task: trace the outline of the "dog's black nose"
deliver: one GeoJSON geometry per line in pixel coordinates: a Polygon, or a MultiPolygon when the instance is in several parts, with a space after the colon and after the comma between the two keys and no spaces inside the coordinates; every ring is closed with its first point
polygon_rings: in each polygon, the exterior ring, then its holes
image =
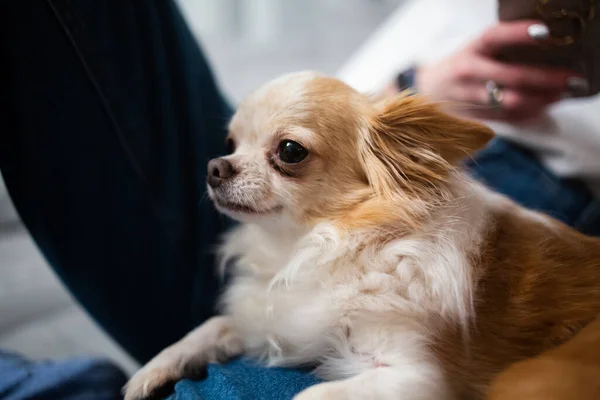
{"type": "Polygon", "coordinates": [[[209,161],[208,166],[208,170],[207,183],[211,186],[209,187],[215,188],[222,184],[226,180],[234,175],[234,171],[233,167],[231,163],[225,159],[221,158],[216,158],[209,161]]]}

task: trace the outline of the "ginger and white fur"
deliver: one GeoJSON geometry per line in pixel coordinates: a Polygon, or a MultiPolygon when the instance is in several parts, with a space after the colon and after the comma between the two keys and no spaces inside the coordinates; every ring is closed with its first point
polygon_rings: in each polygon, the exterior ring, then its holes
{"type": "Polygon", "coordinates": [[[487,127],[446,115],[439,107],[417,97],[400,96],[379,102],[360,94],[338,81],[309,71],[280,77],[247,97],[230,123],[230,138],[235,144],[235,152],[225,157],[235,168],[235,176],[209,193],[220,211],[243,223],[227,235],[221,250],[233,279],[222,298],[222,315],[211,319],[154,358],[133,377],[126,389],[126,399],[141,399],[154,393],[156,389],[212,362],[221,362],[243,353],[272,366],[316,365],[315,373],[327,381],[297,394],[297,399],[429,399],[482,398],[495,375],[513,363],[538,354],[569,339],[600,311],[600,283],[588,279],[600,265],[600,244],[543,215],[522,208],[467,177],[460,169],[460,161],[485,145],[494,136],[487,127]],[[282,139],[294,140],[308,149],[309,157],[294,166],[279,161],[276,148],[282,139]],[[234,203],[253,209],[253,213],[226,206],[234,203]]]}

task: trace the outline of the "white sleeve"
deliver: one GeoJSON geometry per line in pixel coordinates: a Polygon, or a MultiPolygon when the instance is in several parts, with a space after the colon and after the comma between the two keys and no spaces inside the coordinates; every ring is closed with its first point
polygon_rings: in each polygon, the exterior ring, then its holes
{"type": "Polygon", "coordinates": [[[395,11],[367,40],[340,70],[337,75],[342,80],[359,91],[367,93],[379,90],[392,79],[396,74],[413,65],[433,61],[454,52],[496,20],[496,0],[406,0],[395,11]]]}

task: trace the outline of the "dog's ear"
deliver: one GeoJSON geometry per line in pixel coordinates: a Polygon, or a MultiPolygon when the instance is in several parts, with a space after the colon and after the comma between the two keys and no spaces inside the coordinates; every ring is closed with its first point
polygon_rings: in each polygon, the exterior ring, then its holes
{"type": "Polygon", "coordinates": [[[377,110],[368,123],[366,133],[360,147],[361,158],[369,182],[379,194],[392,195],[401,191],[410,191],[418,194],[423,190],[429,190],[445,180],[451,170],[459,164],[462,160],[483,147],[494,135],[492,130],[482,124],[452,116],[442,111],[439,106],[419,97],[402,94],[374,106],[377,110]]]}

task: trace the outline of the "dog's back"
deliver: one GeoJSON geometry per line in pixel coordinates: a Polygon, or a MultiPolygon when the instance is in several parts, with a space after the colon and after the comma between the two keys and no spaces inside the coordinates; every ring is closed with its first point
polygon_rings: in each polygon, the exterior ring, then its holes
{"type": "Polygon", "coordinates": [[[499,203],[490,222],[492,228],[488,231],[483,244],[483,250],[474,262],[479,274],[475,297],[475,317],[468,347],[450,346],[444,340],[460,340],[458,334],[450,334],[438,344],[438,350],[459,386],[457,390],[483,393],[491,379],[511,364],[540,354],[569,340],[600,314],[600,239],[586,236],[555,220],[521,208],[498,197],[499,203]]]}

